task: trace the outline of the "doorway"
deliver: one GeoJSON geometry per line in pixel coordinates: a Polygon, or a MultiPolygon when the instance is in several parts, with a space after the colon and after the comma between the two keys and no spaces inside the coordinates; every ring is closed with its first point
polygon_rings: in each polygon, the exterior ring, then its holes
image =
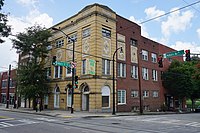
{"type": "Polygon", "coordinates": [[[89,111],[89,88],[87,85],[83,87],[82,92],[82,111],[89,111]]]}

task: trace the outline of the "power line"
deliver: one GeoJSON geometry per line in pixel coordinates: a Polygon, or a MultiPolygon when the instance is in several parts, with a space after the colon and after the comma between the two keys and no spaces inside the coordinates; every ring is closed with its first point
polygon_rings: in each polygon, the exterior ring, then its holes
{"type": "Polygon", "coordinates": [[[142,24],[156,19],[170,14],[172,13],[186,8],[197,4],[200,3],[200,1],[196,1],[198,2],[195,2],[191,4],[185,6],[171,11],[158,16],[152,18],[144,21],[138,24],[142,24]]]}
{"type": "MultiPolygon", "coordinates": [[[[191,7],[200,13],[200,10],[199,10],[193,6],[191,6],[191,7]]],[[[181,1],[183,1],[187,4],[189,4],[187,1],[183,0],[181,1]]]]}

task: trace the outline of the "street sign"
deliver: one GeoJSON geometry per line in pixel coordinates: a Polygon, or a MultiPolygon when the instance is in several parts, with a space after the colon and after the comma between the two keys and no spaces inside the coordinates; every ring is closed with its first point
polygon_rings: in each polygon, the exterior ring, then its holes
{"type": "Polygon", "coordinates": [[[179,50],[181,51],[176,51],[163,54],[163,58],[169,58],[175,56],[182,56],[184,54],[184,50],[179,50]]]}
{"type": "Polygon", "coordinates": [[[57,66],[62,66],[71,67],[71,64],[67,62],[59,62],[57,61],[53,64],[57,66]]]}

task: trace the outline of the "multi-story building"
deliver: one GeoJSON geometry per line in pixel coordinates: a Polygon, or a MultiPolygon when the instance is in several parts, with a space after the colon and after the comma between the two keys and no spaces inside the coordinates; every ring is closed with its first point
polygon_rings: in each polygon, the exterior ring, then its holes
{"type": "Polygon", "coordinates": [[[155,111],[161,108],[162,105],[165,104],[169,107],[175,107],[173,103],[174,103],[173,98],[169,95],[168,95],[166,91],[163,87],[161,78],[162,72],[166,70],[170,64],[173,59],[176,59],[181,61],[184,59],[181,57],[174,57],[171,59],[163,59],[164,68],[160,68],[157,61],[157,58],[165,53],[170,52],[175,50],[156,42],[142,36],[141,35],[141,27],[135,23],[124,18],[118,15],[117,16],[117,47],[123,47],[125,53],[125,57],[121,58],[118,55],[117,62],[118,62],[117,69],[117,88],[118,92],[117,96],[118,100],[118,111],[135,111],[139,110],[140,106],[140,96],[141,100],[142,106],[144,110],[148,110],[155,111]]]}
{"type": "MultiPolygon", "coordinates": [[[[7,101],[8,87],[8,80],[9,74],[8,76],[9,72],[7,71],[3,71],[5,72],[0,72],[0,77],[1,75],[0,82],[0,94],[1,92],[0,98],[0,102],[1,104],[6,106],[7,101]]],[[[14,69],[10,71],[10,77],[9,92],[9,105],[13,105],[15,104],[16,96],[16,85],[15,81],[16,73],[16,69],[14,69]]]]}
{"type": "MultiPolygon", "coordinates": [[[[127,111],[138,110],[140,104],[139,95],[140,90],[142,94],[142,103],[144,110],[154,110],[159,109],[161,105],[165,102],[165,94],[166,92],[162,85],[161,76],[161,72],[167,69],[167,66],[171,63],[165,60],[163,68],[159,68],[157,62],[157,57],[163,53],[175,50],[158,43],[142,36],[141,35],[141,27],[138,25],[118,15],[112,10],[106,6],[96,4],[86,6],[86,7],[73,16],[53,26],[52,27],[60,29],[55,31],[52,30],[53,36],[49,38],[50,46],[48,47],[49,53],[45,67],[46,68],[50,86],[48,94],[45,98],[44,103],[50,109],[70,109],[72,97],[71,91],[68,86],[71,84],[72,76],[72,69],[68,67],[57,66],[51,65],[51,60],[55,55],[58,62],[66,62],[71,63],[73,55],[73,43],[70,38],[75,39],[75,53],[76,75],[79,77],[78,88],[74,90],[74,103],[73,107],[75,111],[106,112],[113,110],[113,80],[112,74],[115,73],[116,77],[114,77],[116,87],[115,89],[117,93],[114,94],[116,98],[116,107],[117,111],[127,111]],[[116,51],[118,47],[123,47],[123,53],[116,51]],[[115,61],[114,65],[116,68],[114,72],[112,63],[113,57],[115,61]],[[64,34],[69,35],[68,39],[64,34]],[[114,52],[118,52],[115,57],[114,52]]],[[[183,58],[177,58],[181,60],[183,58]]]]}

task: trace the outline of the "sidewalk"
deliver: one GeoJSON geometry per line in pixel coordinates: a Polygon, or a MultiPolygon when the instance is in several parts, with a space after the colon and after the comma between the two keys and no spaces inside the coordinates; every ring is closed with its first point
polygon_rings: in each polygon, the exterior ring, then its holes
{"type": "Polygon", "coordinates": [[[39,111],[37,112],[31,108],[20,108],[16,109],[14,108],[10,108],[0,107],[0,110],[16,112],[25,113],[41,115],[56,117],[65,118],[82,118],[99,117],[110,117],[123,116],[127,116],[138,115],[138,113],[126,112],[128,113],[116,113],[116,115],[112,115],[112,112],[106,113],[98,112],[94,112],[78,111],[74,111],[72,114],[71,111],[59,110],[46,110],[48,109],[42,110],[40,113],[39,111]]]}
{"type": "MultiPolygon", "coordinates": [[[[47,109],[40,111],[42,112],[37,112],[31,108],[22,108],[22,107],[17,109],[13,108],[10,108],[8,109],[4,107],[0,106],[0,110],[16,112],[25,113],[41,115],[49,116],[53,117],[68,118],[83,118],[100,117],[109,117],[126,116],[131,116],[140,115],[136,112],[124,112],[116,113],[116,115],[112,115],[112,112],[107,113],[97,112],[92,112],[78,111],[74,111],[73,115],[70,111],[60,110],[47,110],[47,109]]],[[[144,112],[143,115],[156,115],[173,114],[177,114],[177,112],[144,112]]]]}

